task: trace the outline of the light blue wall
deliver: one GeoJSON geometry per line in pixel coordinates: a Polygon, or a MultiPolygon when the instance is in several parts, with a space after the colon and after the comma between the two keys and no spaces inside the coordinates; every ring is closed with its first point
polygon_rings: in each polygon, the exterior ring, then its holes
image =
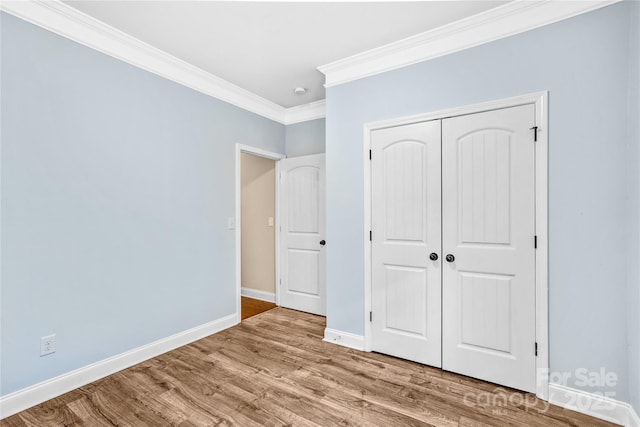
{"type": "Polygon", "coordinates": [[[325,119],[318,119],[299,123],[286,126],[285,135],[286,133],[286,153],[287,157],[294,157],[307,155],[325,153],[325,119]]]}
{"type": "MultiPolygon", "coordinates": [[[[596,371],[603,367],[619,374],[616,399],[629,400],[627,334],[627,260],[624,252],[628,242],[627,189],[629,48],[631,17],[629,3],[620,3],[600,10],[525,33],[422,63],[330,88],[327,92],[327,239],[333,243],[327,250],[327,296],[328,328],[363,335],[363,188],[362,141],[363,123],[433,111],[549,89],[549,223],[550,361],[552,370],[572,372],[578,367],[596,371]]],[[[589,391],[612,391],[590,387],[589,391]]]]}
{"type": "MultiPolygon", "coordinates": [[[[640,123],[640,25],[635,25],[632,29],[630,40],[631,41],[629,82],[630,86],[629,95],[629,126],[630,138],[629,171],[630,177],[628,181],[630,185],[629,192],[630,207],[628,212],[629,216],[629,223],[630,249],[628,255],[629,265],[628,263],[629,273],[627,305],[628,315],[630,400],[639,415],[640,413],[640,262],[640,123]]],[[[634,2],[634,9],[629,17],[636,22],[640,22],[640,2],[634,2]]]]}
{"type": "Polygon", "coordinates": [[[227,217],[234,216],[234,143],[243,143],[284,154],[284,126],[194,91],[60,37],[11,16],[2,13],[1,78],[2,91],[1,222],[2,234],[1,325],[1,391],[2,395],[164,337],[220,318],[235,311],[234,255],[234,232],[227,229],[227,217]],[[39,337],[57,333],[57,353],[39,358],[39,337]]]}

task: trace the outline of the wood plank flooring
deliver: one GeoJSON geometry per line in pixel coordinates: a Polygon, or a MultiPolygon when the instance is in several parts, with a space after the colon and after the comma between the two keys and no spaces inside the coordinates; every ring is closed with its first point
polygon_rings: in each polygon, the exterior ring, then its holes
{"type": "Polygon", "coordinates": [[[241,319],[243,320],[261,313],[267,311],[276,307],[276,304],[269,302],[246,297],[242,296],[241,299],[241,319]]]}
{"type": "Polygon", "coordinates": [[[2,426],[210,426],[214,425],[261,426],[436,426],[483,427],[490,426],[608,426],[612,424],[539,401],[532,395],[501,388],[495,385],[384,355],[356,351],[322,341],[325,318],[281,308],[276,308],[245,320],[241,324],[137,365],[10,417],[0,422],[2,426]]]}

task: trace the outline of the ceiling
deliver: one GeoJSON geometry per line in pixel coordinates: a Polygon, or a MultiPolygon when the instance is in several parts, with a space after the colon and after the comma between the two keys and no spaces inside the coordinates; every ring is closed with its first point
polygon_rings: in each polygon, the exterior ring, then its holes
{"type": "Polygon", "coordinates": [[[172,55],[286,108],[324,99],[324,76],[317,70],[319,66],[456,21],[501,5],[508,1],[483,1],[343,2],[257,2],[235,1],[99,1],[65,1],[73,7],[172,55]],[[297,86],[308,88],[307,93],[298,96],[292,92],[297,86]]]}

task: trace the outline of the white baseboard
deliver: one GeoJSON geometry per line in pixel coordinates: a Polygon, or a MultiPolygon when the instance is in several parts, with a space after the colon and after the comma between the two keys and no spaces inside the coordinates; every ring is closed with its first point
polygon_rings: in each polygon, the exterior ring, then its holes
{"type": "Polygon", "coordinates": [[[549,383],[549,402],[567,409],[571,410],[628,427],[640,427],[640,418],[631,405],[627,403],[595,394],[573,389],[562,385],[549,383]]]}
{"type": "Polygon", "coordinates": [[[276,302],[276,297],[275,293],[271,293],[257,290],[249,288],[241,287],[241,295],[247,297],[274,303],[276,302]]]}
{"type": "Polygon", "coordinates": [[[92,382],[169,351],[226,329],[239,323],[239,316],[236,313],[159,340],[72,371],[42,382],[0,397],[0,419],[7,417],[92,382]]]}
{"type": "Polygon", "coordinates": [[[324,332],[324,341],[358,350],[364,351],[364,336],[341,331],[332,329],[326,328],[324,332]]]}

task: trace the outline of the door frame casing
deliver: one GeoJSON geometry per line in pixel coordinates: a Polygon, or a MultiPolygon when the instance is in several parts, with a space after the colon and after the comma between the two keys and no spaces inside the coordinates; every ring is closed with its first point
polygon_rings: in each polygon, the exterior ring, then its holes
{"type": "Polygon", "coordinates": [[[272,152],[247,145],[236,143],[235,148],[235,239],[236,243],[235,264],[236,298],[236,309],[237,323],[241,323],[241,263],[242,257],[241,236],[241,197],[242,193],[241,164],[241,154],[244,153],[253,155],[264,158],[275,160],[275,215],[274,222],[275,244],[275,291],[276,305],[279,305],[279,298],[278,285],[280,277],[279,260],[279,228],[280,224],[279,209],[280,180],[278,179],[279,175],[279,160],[287,157],[283,154],[272,152]]]}
{"type": "Polygon", "coordinates": [[[371,164],[369,154],[372,132],[381,129],[435,120],[530,104],[535,106],[535,124],[537,128],[537,139],[535,147],[535,233],[537,237],[537,249],[535,253],[535,281],[536,329],[535,334],[538,352],[536,359],[536,396],[544,400],[549,399],[549,384],[548,380],[549,368],[548,297],[548,90],[534,93],[421,114],[367,123],[363,127],[364,203],[364,225],[363,236],[364,258],[364,351],[371,351],[372,345],[371,340],[372,334],[370,318],[370,312],[372,308],[372,250],[369,235],[371,228],[371,164]]]}

